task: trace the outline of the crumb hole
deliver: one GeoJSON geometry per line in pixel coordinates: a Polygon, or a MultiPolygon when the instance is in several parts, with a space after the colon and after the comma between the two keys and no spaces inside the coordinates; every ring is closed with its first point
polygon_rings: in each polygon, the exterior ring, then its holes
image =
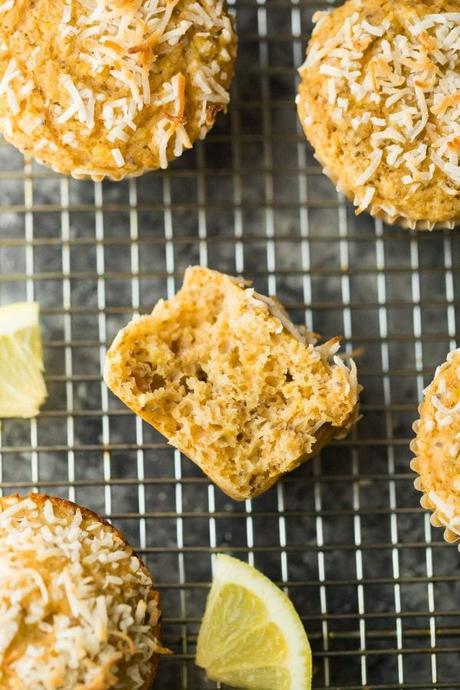
{"type": "Polygon", "coordinates": [[[208,378],[207,374],[203,369],[202,367],[198,365],[196,373],[196,377],[199,381],[206,382],[207,382],[208,378]]]}
{"type": "Polygon", "coordinates": [[[169,347],[173,354],[177,355],[179,351],[180,347],[179,344],[179,340],[175,339],[177,340],[173,340],[170,344],[169,347]]]}
{"type": "Polygon", "coordinates": [[[187,378],[186,376],[182,376],[179,383],[180,383],[180,385],[184,387],[186,394],[188,394],[189,393],[191,389],[189,387],[187,383],[187,378]]]}
{"type": "Polygon", "coordinates": [[[285,375],[286,382],[291,382],[293,381],[293,377],[289,370],[288,370],[285,375]]]}
{"type": "Polygon", "coordinates": [[[164,377],[157,373],[154,373],[151,378],[149,384],[149,388],[152,392],[160,388],[164,387],[166,382],[164,378],[164,377]]]}
{"type": "Polygon", "coordinates": [[[149,391],[149,385],[152,374],[152,367],[149,363],[145,362],[140,362],[133,371],[132,374],[135,380],[136,386],[143,393],[149,391]]]}

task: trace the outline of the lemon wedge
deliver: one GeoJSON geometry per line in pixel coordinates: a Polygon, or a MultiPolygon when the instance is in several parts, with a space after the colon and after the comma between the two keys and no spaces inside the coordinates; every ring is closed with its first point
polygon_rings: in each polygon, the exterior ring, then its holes
{"type": "Polygon", "coordinates": [[[311,690],[311,651],[306,633],[294,606],[286,595],[266,577],[250,565],[225,555],[218,555],[215,562],[212,584],[198,638],[196,660],[197,665],[205,669],[209,678],[237,688],[249,688],[255,690],[311,690]]]}
{"type": "Polygon", "coordinates": [[[40,407],[47,395],[47,391],[43,377],[43,359],[41,337],[39,322],[39,305],[34,302],[25,302],[7,305],[0,307],[0,417],[18,417],[29,418],[37,415],[40,407]]]}

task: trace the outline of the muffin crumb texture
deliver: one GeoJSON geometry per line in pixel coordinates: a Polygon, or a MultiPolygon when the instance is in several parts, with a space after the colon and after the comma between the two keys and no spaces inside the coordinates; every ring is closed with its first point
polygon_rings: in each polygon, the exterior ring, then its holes
{"type": "Polygon", "coordinates": [[[433,525],[445,527],[445,539],[450,542],[460,541],[460,354],[460,350],[455,350],[449,354],[446,362],[438,368],[431,384],[426,388],[423,401],[419,409],[420,417],[414,424],[415,438],[411,444],[411,448],[416,455],[411,464],[412,469],[420,475],[415,481],[415,487],[424,493],[420,502],[424,508],[433,511],[432,520],[433,525]]]}
{"type": "Polygon", "coordinates": [[[149,688],[157,667],[159,644],[157,639],[159,619],[158,598],[147,570],[117,531],[90,511],[58,498],[32,494],[25,498],[16,495],[0,498],[0,687],[5,690],[29,689],[34,690],[132,690],[149,688]]]}
{"type": "Polygon", "coordinates": [[[304,334],[293,325],[278,301],[257,294],[248,283],[205,268],[187,268],[182,289],[171,300],[158,302],[151,315],[137,318],[118,334],[108,353],[105,370],[106,383],[126,404],[167,437],[170,443],[198,464],[205,473],[233,498],[242,499],[257,495],[267,489],[283,474],[293,469],[330,439],[346,432],[355,419],[359,392],[354,362],[348,367],[337,355],[341,340],[337,338],[315,347],[313,334],[304,334]]]}
{"type": "Polygon", "coordinates": [[[306,134],[325,172],[343,193],[354,201],[358,213],[367,210],[389,222],[397,222],[406,227],[425,229],[455,226],[460,218],[460,169],[458,157],[460,149],[460,40],[458,3],[441,0],[402,0],[398,2],[387,0],[351,0],[331,12],[319,12],[315,14],[316,25],[308,48],[306,61],[300,70],[301,82],[297,100],[299,115],[306,134]]]}
{"type": "Polygon", "coordinates": [[[236,35],[222,0],[52,0],[9,0],[0,4],[0,130],[7,140],[25,153],[57,171],[79,178],[101,179],[106,176],[115,180],[168,166],[168,161],[181,155],[198,138],[203,138],[212,126],[218,112],[227,108],[236,50],[236,35]]]}

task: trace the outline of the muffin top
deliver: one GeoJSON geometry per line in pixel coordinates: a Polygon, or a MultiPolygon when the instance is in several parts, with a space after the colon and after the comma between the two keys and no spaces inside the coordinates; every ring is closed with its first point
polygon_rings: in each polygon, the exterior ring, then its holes
{"type": "Polygon", "coordinates": [[[424,400],[419,409],[420,419],[413,425],[417,435],[410,447],[417,456],[410,465],[419,475],[415,483],[416,488],[424,493],[421,502],[424,507],[434,511],[433,523],[437,526],[443,526],[447,528],[445,537],[449,541],[456,541],[460,539],[460,350],[455,350],[449,354],[446,362],[438,368],[432,382],[425,391],[424,400]]]}
{"type": "Polygon", "coordinates": [[[113,688],[127,690],[148,688],[157,668],[159,646],[157,641],[159,616],[158,599],[149,573],[120,534],[95,514],[59,498],[31,494],[25,498],[17,496],[0,497],[0,667],[0,687],[5,690],[28,688],[32,690],[108,690],[113,688]]]}
{"type": "Polygon", "coordinates": [[[402,219],[411,227],[453,226],[460,218],[460,167],[458,161],[460,146],[460,15],[458,3],[441,0],[349,0],[346,4],[328,13],[317,13],[315,30],[308,48],[306,61],[300,70],[302,80],[297,101],[299,114],[307,136],[315,149],[317,157],[338,188],[354,200],[358,212],[368,209],[375,215],[383,215],[391,222],[402,219]]]}
{"type": "Polygon", "coordinates": [[[8,0],[0,3],[0,130],[11,143],[57,171],[82,177],[119,179],[168,165],[168,160],[178,156],[199,137],[204,137],[213,124],[217,111],[225,109],[229,101],[228,87],[232,78],[236,44],[232,23],[221,0],[60,0],[8,0]]]}

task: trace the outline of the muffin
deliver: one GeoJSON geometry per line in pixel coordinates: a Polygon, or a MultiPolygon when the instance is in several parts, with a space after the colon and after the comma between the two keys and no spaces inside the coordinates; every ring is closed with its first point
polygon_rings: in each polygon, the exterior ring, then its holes
{"type": "Polygon", "coordinates": [[[158,641],[160,620],[159,599],[148,571],[119,532],[93,512],[60,498],[36,494],[30,494],[26,497],[15,495],[0,498],[0,668],[0,687],[4,690],[47,690],[52,687],[58,690],[147,690],[155,677],[161,648],[158,641]]]}
{"type": "Polygon", "coordinates": [[[169,301],[159,300],[151,315],[135,318],[116,337],[107,355],[104,374],[107,385],[126,405],[166,436],[170,444],[179,449],[202,469],[226,494],[237,500],[252,498],[266,491],[282,476],[316,453],[330,439],[345,435],[356,418],[359,389],[354,362],[348,366],[337,355],[341,339],[334,338],[319,346],[315,345],[315,336],[295,327],[278,301],[255,293],[249,282],[200,267],[187,268],[182,289],[169,301]]]}
{"type": "Polygon", "coordinates": [[[10,0],[0,5],[0,133],[21,151],[54,170],[78,178],[102,179],[106,177],[117,180],[167,166],[198,138],[204,138],[214,122],[217,112],[227,109],[236,49],[236,38],[232,23],[221,0],[50,0],[10,0]]]}
{"type": "Polygon", "coordinates": [[[453,228],[460,219],[460,169],[458,165],[460,146],[460,77],[459,72],[458,3],[441,0],[350,0],[329,13],[320,12],[315,15],[316,25],[308,48],[306,61],[300,69],[301,81],[297,98],[298,112],[304,130],[324,171],[344,194],[355,203],[357,214],[366,211],[388,222],[419,229],[453,228]]]}
{"type": "Polygon", "coordinates": [[[423,493],[421,504],[423,508],[433,511],[431,521],[434,526],[445,528],[444,535],[447,542],[456,542],[460,540],[460,350],[455,350],[448,355],[447,361],[437,369],[433,380],[424,393],[424,399],[419,408],[420,418],[412,425],[417,437],[411,442],[411,449],[417,457],[411,461],[411,468],[419,474],[415,482],[415,488],[423,493]]]}

